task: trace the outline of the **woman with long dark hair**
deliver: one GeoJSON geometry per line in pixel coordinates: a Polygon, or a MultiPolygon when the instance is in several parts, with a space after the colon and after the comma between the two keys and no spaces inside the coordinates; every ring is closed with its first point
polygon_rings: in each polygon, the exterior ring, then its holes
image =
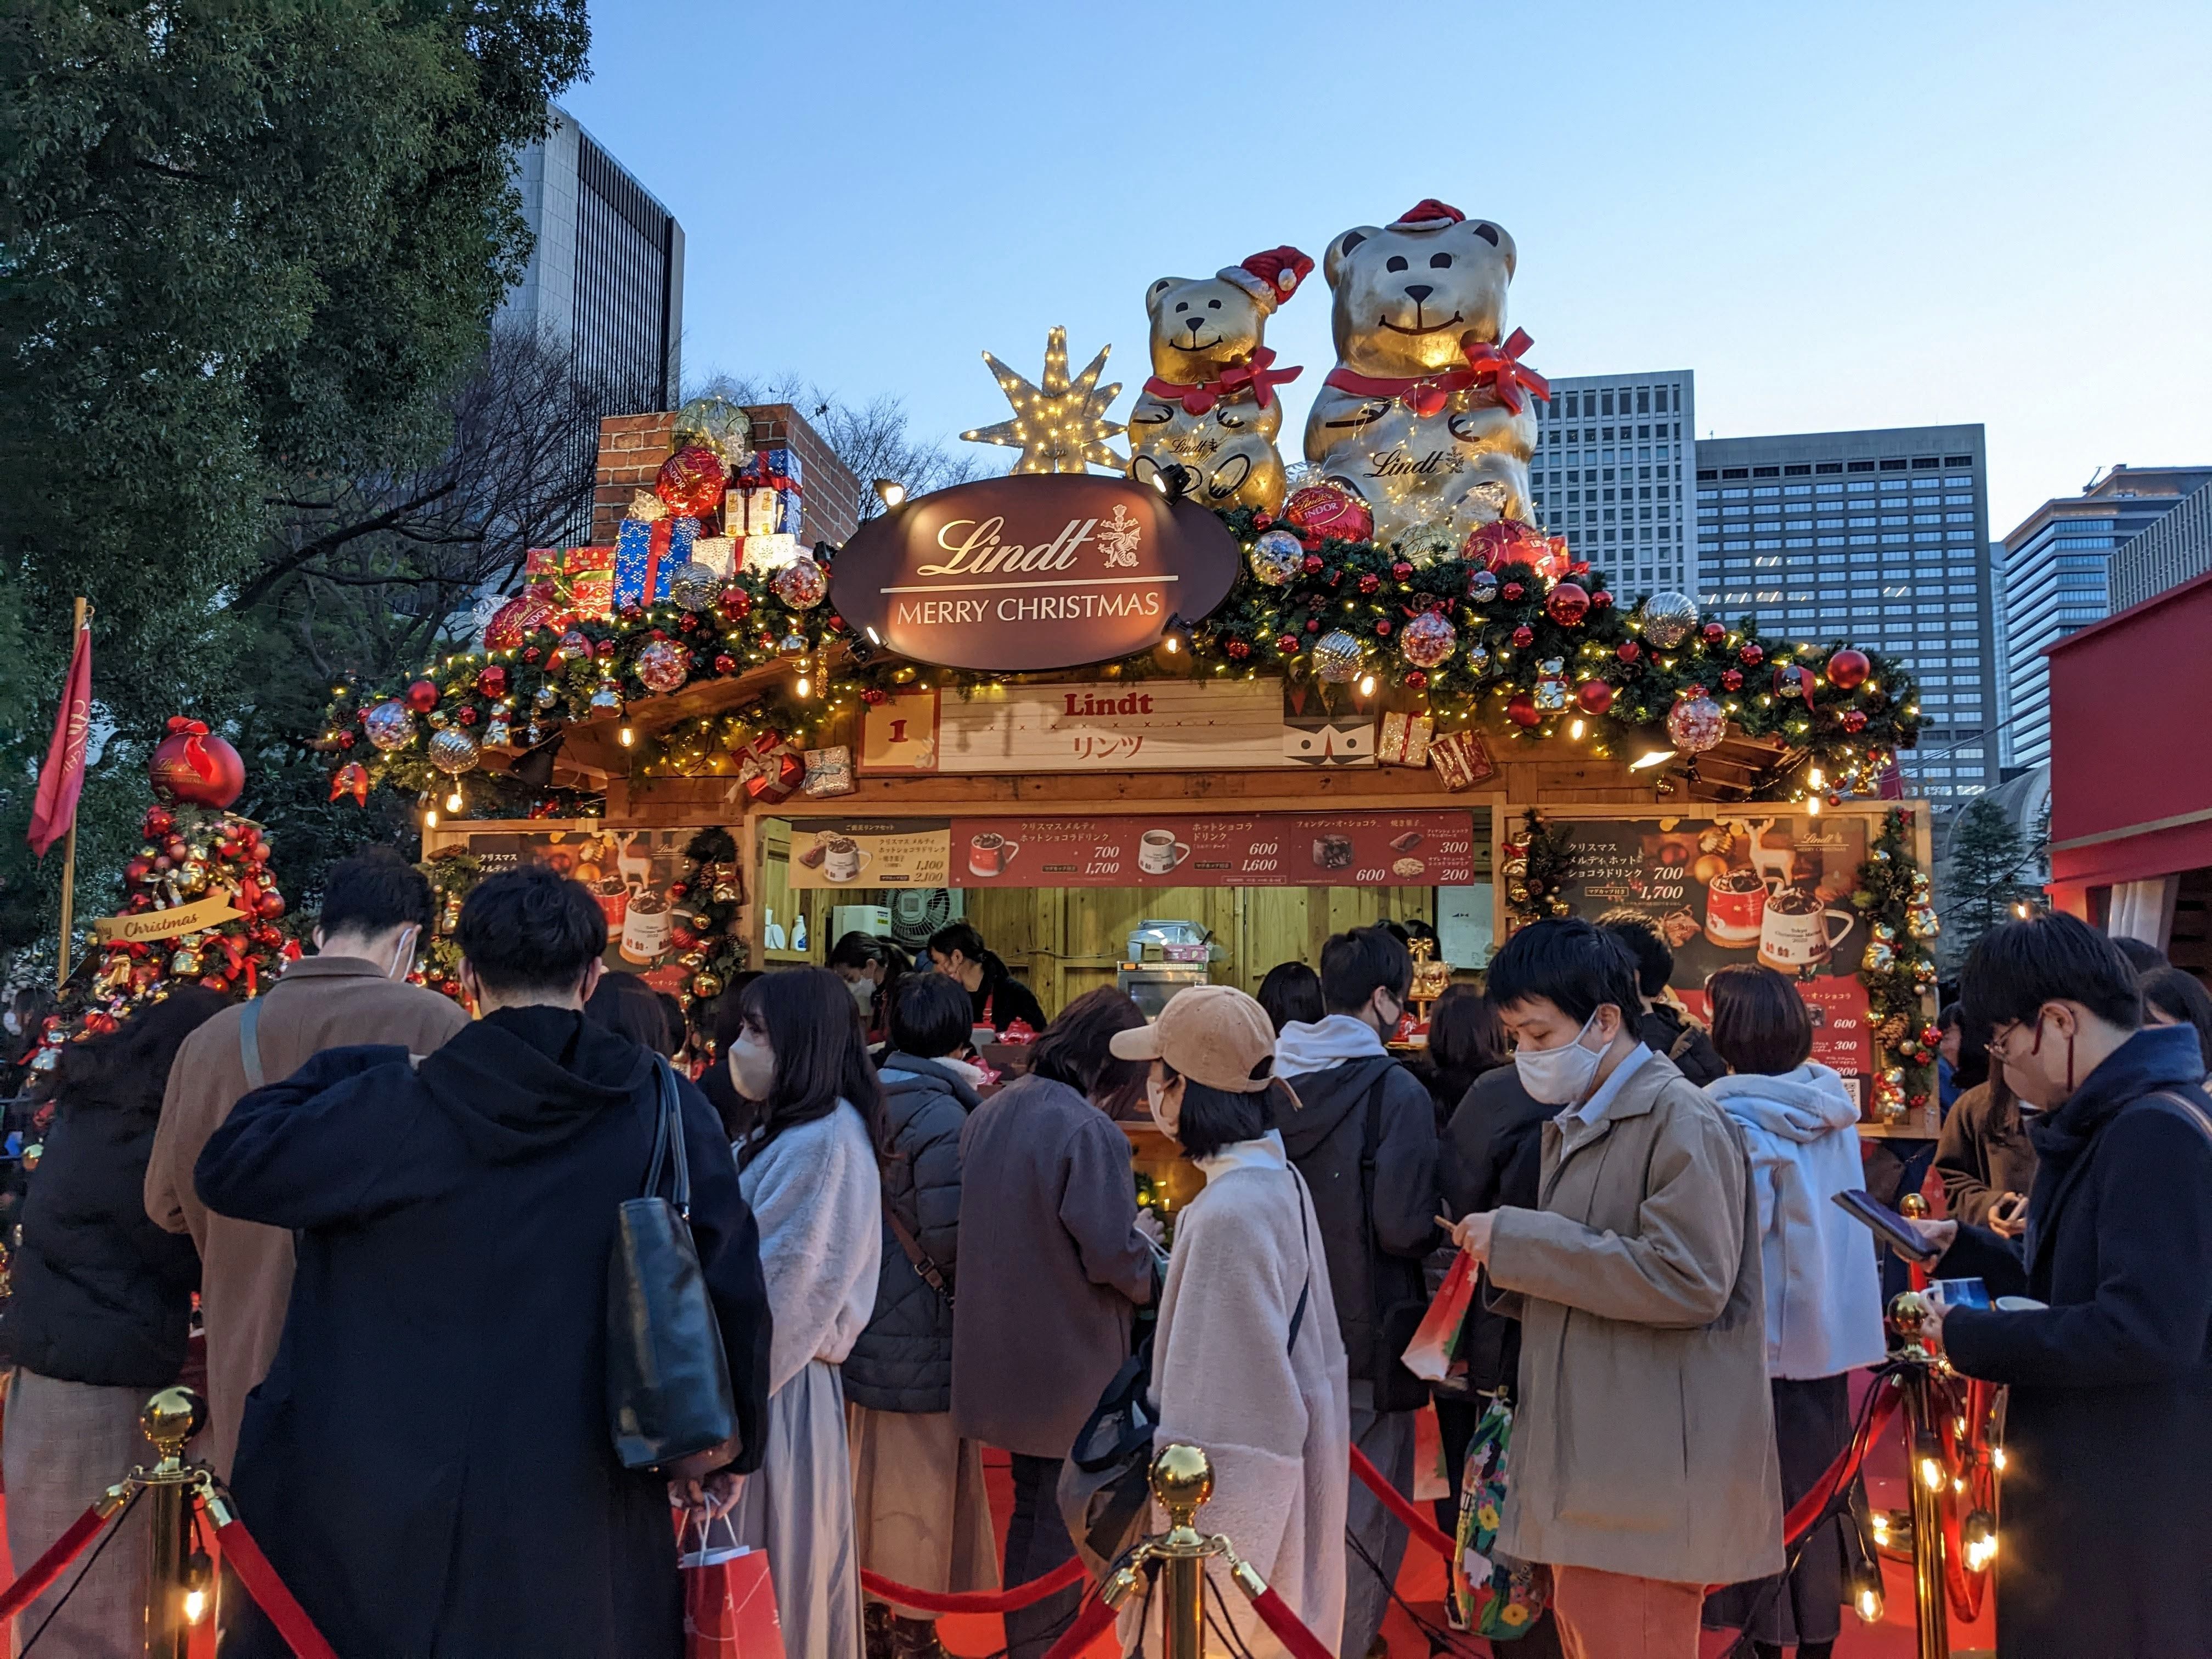
{"type": "MultiPolygon", "coordinates": [[[[167,1079],[179,1048],[191,1032],[227,1005],[222,994],[187,986],[141,1007],[111,1034],[62,1046],[51,1096],[58,1108],[24,1206],[9,1316],[17,1369],[7,1401],[4,1466],[9,1547],[16,1563],[32,1562],[108,1486],[148,1455],[138,1418],[149,1393],[175,1382],[185,1358],[186,1328],[200,1265],[191,1240],[161,1230],[148,1218],[142,1193],[167,1079]]],[[[44,1627],[40,1650],[67,1656],[137,1653],[148,1541],[143,1509],[118,1521],[117,1534],[52,1620],[67,1583],[58,1585],[21,1613],[24,1635],[44,1627]]]]}
{"type": "Polygon", "coordinates": [[[2168,965],[2153,969],[2140,975],[2146,1023],[2153,1026],[2188,1025],[2195,1030],[2208,1072],[2212,1072],[2212,995],[2196,975],[2182,969],[2168,965]]]}
{"type": "Polygon", "coordinates": [[[882,1206],[878,1149],[887,1143],[883,1089],[868,1060],[859,1009],[842,980],[829,969],[805,968],[769,973],[745,988],[726,1062],[740,1102],[735,1148],[743,1193],[756,1215],[774,1325],[764,1462],[741,1488],[732,1513],[738,1542],[766,1550],[787,1655],[793,1659],[860,1659],[862,1640],[851,1468],[843,1392],[838,1370],[874,1311],[881,1260],[882,1206]]]}

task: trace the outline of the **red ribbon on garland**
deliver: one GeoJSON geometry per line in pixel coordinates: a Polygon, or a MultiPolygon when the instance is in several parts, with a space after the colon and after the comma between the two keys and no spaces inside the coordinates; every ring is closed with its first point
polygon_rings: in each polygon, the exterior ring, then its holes
{"type": "Polygon", "coordinates": [[[1439,413],[1453,394],[1487,387],[1502,404],[1516,414],[1522,411],[1522,388],[1547,403],[1551,399],[1547,380],[1520,362],[1520,356],[1533,343],[1533,338],[1517,328],[1501,348],[1468,336],[1462,343],[1468,367],[1409,378],[1368,376],[1340,366],[1325,378],[1324,385],[1360,396],[1397,398],[1413,412],[1425,417],[1439,413]]]}
{"type": "Polygon", "coordinates": [[[741,471],[737,480],[737,487],[743,489],[769,489],[790,491],[803,495],[803,488],[799,481],[781,472],[770,470],[764,451],[756,451],[752,462],[741,471]]]}
{"type": "Polygon", "coordinates": [[[196,775],[204,781],[212,781],[216,775],[216,763],[207,753],[203,740],[210,730],[205,723],[179,716],[168,718],[167,729],[171,737],[183,735],[186,739],[183,751],[184,758],[196,775]]]}
{"type": "Polygon", "coordinates": [[[1272,348],[1260,347],[1255,349],[1251,363],[1227,368],[1218,380],[1186,384],[1173,382],[1156,375],[1146,380],[1145,389],[1148,394],[1180,404],[1186,412],[1195,416],[1207,414],[1219,401],[1250,392],[1259,407],[1265,408],[1273,404],[1274,387],[1290,382],[1303,374],[1303,365],[1279,370],[1271,368],[1278,355],[1272,348]]]}

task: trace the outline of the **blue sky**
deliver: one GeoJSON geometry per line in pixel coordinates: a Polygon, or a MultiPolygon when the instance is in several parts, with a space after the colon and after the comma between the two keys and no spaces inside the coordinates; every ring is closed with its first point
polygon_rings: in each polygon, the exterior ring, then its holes
{"type": "MultiPolygon", "coordinates": [[[[1696,372],[1700,436],[1961,421],[1986,422],[1996,535],[2049,495],[2077,491],[2101,465],[2212,462],[2212,4],[1318,4],[875,3],[594,0],[593,77],[562,101],[677,213],[688,235],[685,374],[798,373],[850,399],[898,395],[923,434],[948,436],[1004,414],[980,349],[1035,374],[1048,325],[1065,324],[1078,362],[1110,342],[1122,413],[1146,374],[1144,289],[1161,275],[1198,276],[1285,241],[1316,255],[1340,229],[1388,221],[1429,195],[1505,225],[1520,249],[1510,319],[1535,337],[1529,362],[1553,375],[1687,367],[1696,372]]],[[[1328,290],[1317,278],[1274,317],[1268,342],[1307,374],[1289,389],[1285,451],[1292,460],[1307,403],[1330,363],[1328,290]]]]}

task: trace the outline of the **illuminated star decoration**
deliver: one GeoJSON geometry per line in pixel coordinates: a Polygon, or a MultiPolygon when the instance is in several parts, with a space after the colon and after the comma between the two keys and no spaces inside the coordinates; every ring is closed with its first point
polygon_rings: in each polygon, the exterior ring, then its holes
{"type": "Polygon", "coordinates": [[[1059,472],[1082,473],[1091,465],[1125,472],[1128,463],[1105,441],[1125,430],[1122,425],[1105,420],[1105,412],[1121,388],[1118,383],[1097,386],[1111,348],[1104,348],[1073,383],[1068,377],[1066,329],[1055,326],[1049,331],[1042,388],[1007,367],[987,350],[982,355],[1012,407],[1014,418],[963,434],[963,440],[1017,447],[1022,452],[1013,471],[1027,473],[1059,472]]]}

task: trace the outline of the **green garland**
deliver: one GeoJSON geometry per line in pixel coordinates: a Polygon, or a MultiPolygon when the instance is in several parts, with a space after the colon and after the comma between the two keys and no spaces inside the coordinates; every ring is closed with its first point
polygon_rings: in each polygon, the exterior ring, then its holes
{"type": "Polygon", "coordinates": [[[1524,812],[1522,840],[1505,845],[1504,872],[1507,884],[1505,899],[1516,927],[1549,917],[1565,916],[1571,911],[1561,894],[1571,865],[1573,843],[1568,835],[1550,827],[1533,806],[1524,812]]]}
{"type": "MultiPolygon", "coordinates": [[[[1747,617],[1731,628],[1709,621],[1670,647],[1655,646],[1599,574],[1577,566],[1570,575],[1590,594],[1586,612],[1551,614],[1548,583],[1527,564],[1508,564],[1487,575],[1450,553],[1417,564],[1395,545],[1326,540],[1279,586],[1246,569],[1223,605],[1177,645],[1097,668],[1103,677],[1301,677],[1311,672],[1311,647],[1332,632],[1347,633],[1392,706],[1425,707],[1443,728],[1477,722],[1518,742],[1571,744],[1601,757],[1630,747],[1667,747],[1666,715],[1691,687],[1703,687],[1743,735],[1781,740],[1790,757],[1765,793],[1802,795],[1817,763],[1835,793],[1866,792],[1892,752],[1916,743],[1920,720],[1912,680],[1897,659],[1873,653],[1863,683],[1837,686],[1825,671],[1840,641],[1820,647],[1767,639],[1747,617]],[[1443,614],[1456,630],[1456,647],[1444,663],[1425,668],[1406,661],[1399,645],[1407,623],[1426,611],[1443,614]],[[1802,670],[1811,696],[1783,695],[1778,681],[1787,669],[1802,670]]],[[[377,751],[362,729],[373,706],[406,696],[404,688],[363,696],[342,687],[318,748],[431,804],[450,792],[475,816],[516,815],[520,783],[466,765],[457,777],[434,765],[431,743],[449,730],[524,747],[573,722],[607,717],[659,695],[672,662],[688,684],[738,676],[781,660],[793,674],[743,707],[685,721],[660,734],[638,733],[636,775],[707,775],[735,770],[731,750],[769,730],[800,746],[834,719],[917,683],[950,689],[1019,682],[1020,677],[922,667],[879,656],[826,604],[796,609],[776,596],[770,577],[747,572],[726,583],[714,605],[695,612],[668,604],[534,629],[512,647],[454,652],[419,677],[416,717],[392,749],[377,751]]],[[[1273,521],[1241,508],[1221,515],[1245,550],[1273,521]]]]}
{"type": "Polygon", "coordinates": [[[1896,1121],[1910,1109],[1923,1109],[1933,1097],[1935,1052],[1941,1031],[1924,1022],[1924,995],[1937,980],[1937,963],[1924,942],[1936,937],[1941,928],[1930,897],[1929,877],[1914,860],[1911,816],[1899,809],[1888,811],[1858,875],[1851,902],[1868,921],[1870,935],[1858,975],[1869,998],[1869,1026],[1875,1044],[1875,1114],[1883,1121],[1896,1121]]]}

